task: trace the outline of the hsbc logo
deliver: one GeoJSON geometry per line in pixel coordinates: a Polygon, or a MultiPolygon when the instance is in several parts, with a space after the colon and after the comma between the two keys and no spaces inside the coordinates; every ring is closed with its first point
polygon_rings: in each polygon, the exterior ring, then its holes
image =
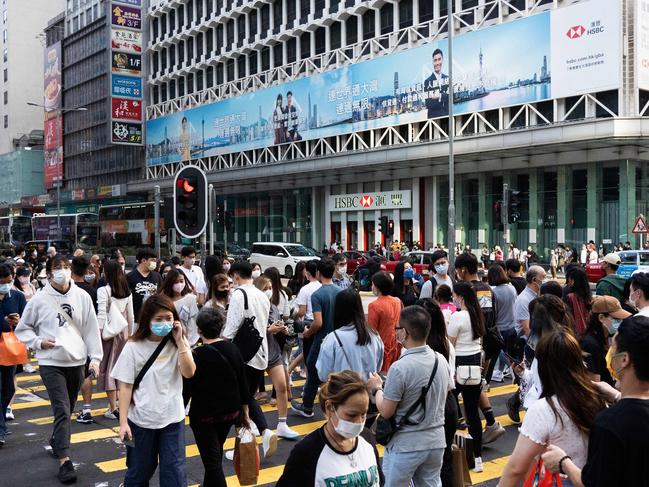
{"type": "Polygon", "coordinates": [[[580,25],[577,25],[572,27],[567,31],[566,36],[570,39],[574,39],[579,38],[587,31],[584,27],[580,25]]]}
{"type": "Polygon", "coordinates": [[[372,197],[373,196],[365,195],[361,198],[360,202],[361,206],[367,208],[371,207],[374,201],[372,197]]]}
{"type": "Polygon", "coordinates": [[[580,24],[570,27],[566,33],[566,36],[570,39],[576,39],[581,38],[585,36],[597,35],[603,33],[605,29],[600,20],[590,22],[590,28],[587,28],[580,24]]]}

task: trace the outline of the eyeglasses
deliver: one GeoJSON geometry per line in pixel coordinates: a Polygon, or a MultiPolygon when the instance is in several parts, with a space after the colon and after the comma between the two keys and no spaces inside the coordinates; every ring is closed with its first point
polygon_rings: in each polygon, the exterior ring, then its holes
{"type": "Polygon", "coordinates": [[[397,326],[396,325],[395,330],[405,329],[406,328],[401,326],[397,326]]]}

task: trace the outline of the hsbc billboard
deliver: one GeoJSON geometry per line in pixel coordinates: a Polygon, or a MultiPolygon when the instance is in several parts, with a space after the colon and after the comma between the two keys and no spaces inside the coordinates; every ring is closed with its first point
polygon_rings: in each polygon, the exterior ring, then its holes
{"type": "Polygon", "coordinates": [[[329,211],[353,211],[376,210],[405,209],[411,208],[412,204],[411,190],[398,190],[396,191],[357,193],[359,194],[329,195],[329,211]]]}
{"type": "Polygon", "coordinates": [[[621,27],[620,2],[612,0],[592,0],[551,11],[551,48],[552,98],[559,98],[619,88],[621,83],[621,44],[622,40],[621,27]]]}

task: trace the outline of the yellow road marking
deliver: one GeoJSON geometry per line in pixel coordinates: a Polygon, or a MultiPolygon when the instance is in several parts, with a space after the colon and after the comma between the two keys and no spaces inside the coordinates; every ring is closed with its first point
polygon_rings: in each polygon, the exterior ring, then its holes
{"type": "MultiPolygon", "coordinates": [[[[17,410],[28,409],[46,406],[50,405],[50,400],[36,400],[38,401],[22,402],[15,403],[11,406],[13,410],[17,410]]],[[[95,393],[91,396],[93,400],[97,399],[106,398],[106,392],[101,392],[99,393],[95,393]]],[[[82,395],[78,395],[77,401],[83,400],[82,395]]]]}

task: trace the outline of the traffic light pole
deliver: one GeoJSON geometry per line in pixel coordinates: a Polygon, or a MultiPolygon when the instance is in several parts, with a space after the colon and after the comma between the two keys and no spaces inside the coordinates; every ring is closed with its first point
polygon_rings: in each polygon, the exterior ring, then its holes
{"type": "Polygon", "coordinates": [[[160,198],[161,194],[159,185],[154,185],[154,233],[155,251],[158,257],[161,258],[161,251],[160,228],[160,198]]]}
{"type": "Polygon", "coordinates": [[[214,255],[214,220],[215,216],[214,209],[214,191],[213,184],[209,184],[208,189],[208,210],[209,244],[209,255],[214,255]]]}
{"type": "Polygon", "coordinates": [[[227,236],[228,230],[226,222],[227,218],[228,217],[226,217],[228,209],[227,202],[227,198],[224,199],[223,211],[224,219],[223,217],[224,237],[224,254],[227,255],[227,246],[228,234],[227,236]]]}
{"type": "Polygon", "coordinates": [[[501,211],[501,218],[503,226],[503,241],[504,239],[503,253],[508,252],[509,236],[509,197],[508,184],[504,182],[503,187],[503,191],[501,211]]]}
{"type": "Polygon", "coordinates": [[[453,0],[447,0],[447,19],[448,41],[448,57],[449,61],[448,72],[448,82],[449,112],[448,117],[449,125],[448,129],[449,155],[449,163],[448,167],[449,175],[449,193],[448,216],[448,258],[451,267],[454,267],[455,257],[456,208],[455,205],[455,194],[454,189],[455,179],[454,156],[454,109],[453,48],[454,20],[453,17],[453,0]]]}

